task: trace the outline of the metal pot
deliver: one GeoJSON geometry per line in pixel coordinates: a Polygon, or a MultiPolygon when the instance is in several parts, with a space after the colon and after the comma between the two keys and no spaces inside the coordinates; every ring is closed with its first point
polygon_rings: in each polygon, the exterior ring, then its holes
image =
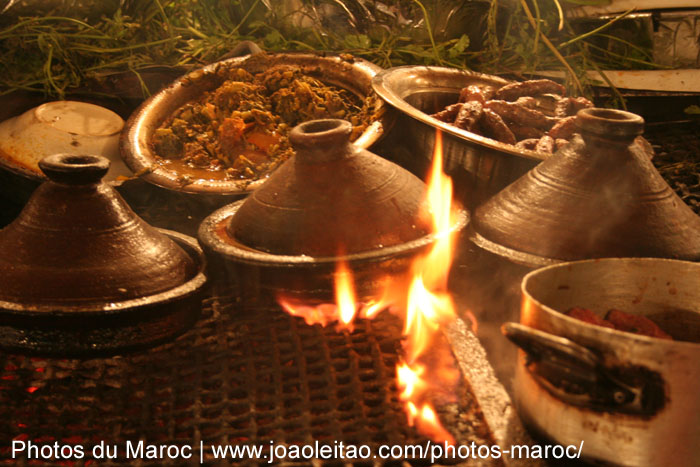
{"type": "Polygon", "coordinates": [[[445,172],[454,179],[458,197],[471,209],[490,197],[545,159],[547,155],[506,144],[456,127],[429,116],[450,104],[457,102],[461,89],[472,84],[486,85],[497,89],[511,82],[496,76],[451,68],[428,66],[401,66],[382,71],[373,78],[372,85],[376,93],[389,104],[400,111],[395,124],[387,135],[384,152],[391,153],[391,158],[420,176],[427,172],[435,145],[435,136],[437,129],[443,133],[442,147],[445,172]]]}
{"type": "Polygon", "coordinates": [[[675,260],[640,258],[612,258],[563,263],[530,272],[522,281],[521,324],[507,323],[502,331],[521,348],[515,380],[515,399],[523,420],[538,432],[564,445],[584,442],[583,455],[589,458],[630,466],[695,465],[700,456],[700,404],[700,308],[700,264],[675,260]],[[562,313],[575,306],[587,308],[601,314],[612,308],[649,317],[676,340],[669,340],[647,337],[589,324],[562,313]]]}
{"type": "MultiPolygon", "coordinates": [[[[254,44],[246,41],[240,44],[248,48],[250,54],[226,59],[193,71],[183,76],[148,99],[135,111],[127,121],[121,136],[120,147],[125,162],[135,173],[142,174],[142,178],[150,183],[176,192],[192,194],[201,197],[219,197],[239,198],[248,194],[263,183],[265,179],[253,181],[247,180],[221,180],[205,178],[194,179],[184,184],[181,175],[159,166],[151,144],[153,133],[174,111],[183,105],[218,87],[225,79],[225,74],[218,72],[227,67],[240,67],[253,74],[258,73],[277,65],[291,66],[326,83],[345,89],[364,99],[372,94],[371,79],[381,68],[365,60],[348,56],[292,52],[284,53],[264,53],[254,44]]],[[[375,114],[379,117],[353,142],[360,147],[367,148],[381,138],[390,119],[384,112],[384,103],[378,99],[375,114]]],[[[237,48],[236,52],[243,52],[243,48],[237,48]]]]}

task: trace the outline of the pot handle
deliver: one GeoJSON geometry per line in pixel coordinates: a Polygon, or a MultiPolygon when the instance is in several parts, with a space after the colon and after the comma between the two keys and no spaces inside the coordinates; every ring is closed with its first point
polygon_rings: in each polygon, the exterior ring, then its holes
{"type": "Polygon", "coordinates": [[[580,345],[568,339],[541,331],[519,323],[507,322],[502,327],[502,331],[505,336],[528,354],[531,359],[540,360],[544,359],[565,362],[569,362],[582,370],[593,373],[599,365],[599,357],[586,347],[580,345]]]}
{"type": "Polygon", "coordinates": [[[563,337],[558,336],[517,323],[509,322],[502,326],[502,333],[527,354],[526,368],[540,384],[556,397],[569,404],[632,413],[647,414],[655,412],[660,408],[658,403],[663,397],[648,397],[657,395],[660,391],[663,396],[663,389],[659,382],[660,377],[644,368],[637,368],[631,372],[634,376],[624,380],[604,365],[602,358],[592,350],[563,337]]]}

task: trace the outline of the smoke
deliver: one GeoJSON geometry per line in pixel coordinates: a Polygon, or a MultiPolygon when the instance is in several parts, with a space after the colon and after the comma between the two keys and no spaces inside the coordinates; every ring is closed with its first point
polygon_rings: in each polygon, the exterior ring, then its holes
{"type": "Polygon", "coordinates": [[[519,322],[520,308],[520,286],[523,276],[533,269],[509,261],[479,248],[471,243],[465,238],[461,243],[461,248],[456,258],[450,278],[450,289],[453,293],[458,314],[467,323],[472,321],[471,313],[477,320],[477,336],[487,353],[489,361],[500,381],[512,397],[512,381],[516,365],[517,349],[500,331],[502,324],[510,321],[519,322]]]}

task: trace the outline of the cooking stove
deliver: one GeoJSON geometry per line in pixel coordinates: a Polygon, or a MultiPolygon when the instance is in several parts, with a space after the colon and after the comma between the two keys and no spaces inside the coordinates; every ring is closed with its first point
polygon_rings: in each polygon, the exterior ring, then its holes
{"type": "MultiPolygon", "coordinates": [[[[50,359],[0,353],[0,439],[88,446],[85,459],[52,465],[93,465],[89,447],[102,442],[117,445],[123,455],[126,441],[191,446],[197,464],[202,446],[204,464],[216,465],[210,448],[215,445],[269,444],[271,438],[283,445],[343,442],[369,445],[373,451],[383,444],[426,445],[429,441],[407,425],[395,380],[395,366],[401,351],[401,324],[386,311],[373,321],[359,320],[352,334],[305,324],[302,320],[286,315],[278,307],[244,308],[223,289],[215,286],[203,304],[202,318],[194,328],[177,340],[147,351],[117,357],[81,360],[50,359]]],[[[522,428],[502,384],[508,386],[516,351],[497,330],[502,322],[517,319],[517,287],[502,284],[490,292],[509,307],[459,307],[460,313],[470,308],[477,316],[479,342],[461,319],[447,331],[440,347],[454,356],[462,375],[456,397],[434,396],[440,418],[459,443],[489,445],[531,441],[522,428]],[[493,377],[496,368],[500,381],[493,377]]],[[[700,164],[697,160],[700,143],[697,121],[671,123],[658,121],[647,125],[645,135],[656,149],[654,163],[671,186],[696,212],[700,212],[700,164]]],[[[174,203],[168,192],[153,189],[136,180],[122,190],[130,205],[150,224],[194,235],[201,219],[213,210],[214,206],[184,198],[174,203]]],[[[487,281],[473,282],[474,274],[487,271],[493,264],[470,265],[474,255],[464,255],[457,261],[451,283],[459,304],[487,281]]],[[[0,448],[0,464],[29,466],[37,462],[12,458],[8,442],[0,448]]],[[[2,198],[1,226],[13,219],[18,205],[2,198]]],[[[278,465],[350,465],[350,461],[280,461],[278,465]]],[[[384,462],[390,465],[426,465],[425,459],[404,459],[384,462]]],[[[182,464],[182,459],[167,461],[142,459],[140,465],[182,464]]],[[[493,464],[499,461],[476,459],[465,464],[493,464]]],[[[381,460],[369,459],[355,464],[382,465],[381,460]]],[[[122,457],[99,465],[111,465],[129,461],[122,457]]],[[[441,464],[454,463],[453,459],[438,459],[441,464]]],[[[232,463],[249,464],[249,459],[232,463]]]]}
{"type": "MultiPolygon", "coordinates": [[[[275,308],[244,308],[231,297],[215,293],[203,303],[203,316],[194,329],[174,341],[148,351],[109,358],[79,360],[39,358],[0,353],[0,439],[84,446],[85,457],[68,465],[89,465],[95,461],[91,448],[101,442],[118,447],[119,458],[99,465],[115,465],[126,461],[126,441],[133,447],[142,439],[146,445],[192,446],[193,465],[202,459],[205,465],[218,465],[211,446],[242,445],[300,445],[326,444],[367,445],[374,456],[382,445],[429,445],[429,441],[408,426],[395,381],[395,367],[401,351],[401,322],[386,311],[373,320],[359,320],[352,332],[339,332],[331,327],[309,326],[275,308]]],[[[512,437],[507,426],[518,419],[506,419],[510,403],[494,377],[479,345],[466,328],[453,328],[435,351],[451,351],[450,339],[464,348],[459,362],[477,372],[482,395],[488,386],[487,417],[464,372],[453,397],[436,393],[433,400],[442,421],[460,444],[492,445],[512,437]]],[[[426,459],[379,460],[370,458],[357,465],[427,465],[426,459]]],[[[34,461],[12,459],[9,443],[4,443],[0,451],[0,464],[33,465],[34,461]]],[[[282,458],[277,465],[356,465],[350,460],[292,462],[282,458]]],[[[182,465],[183,459],[139,459],[139,465],[182,465]]],[[[251,459],[227,459],[227,465],[250,465],[251,459]]],[[[493,461],[475,459],[465,465],[495,465],[493,461]]],[[[455,464],[455,459],[442,458],[440,464],[455,464]]],[[[52,465],[67,465],[54,460],[52,465]]]]}

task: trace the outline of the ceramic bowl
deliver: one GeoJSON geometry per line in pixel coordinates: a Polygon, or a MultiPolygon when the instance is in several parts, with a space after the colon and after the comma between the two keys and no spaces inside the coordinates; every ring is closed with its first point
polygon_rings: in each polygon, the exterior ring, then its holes
{"type": "Polygon", "coordinates": [[[119,154],[119,136],[125,122],[118,114],[104,107],[79,101],[55,101],[45,103],[0,123],[0,166],[16,174],[38,181],[46,180],[39,168],[38,163],[43,157],[55,154],[100,155],[108,158],[111,162],[110,169],[104,180],[108,182],[115,182],[121,176],[126,177],[131,175],[131,171],[126,167],[119,154]]]}

